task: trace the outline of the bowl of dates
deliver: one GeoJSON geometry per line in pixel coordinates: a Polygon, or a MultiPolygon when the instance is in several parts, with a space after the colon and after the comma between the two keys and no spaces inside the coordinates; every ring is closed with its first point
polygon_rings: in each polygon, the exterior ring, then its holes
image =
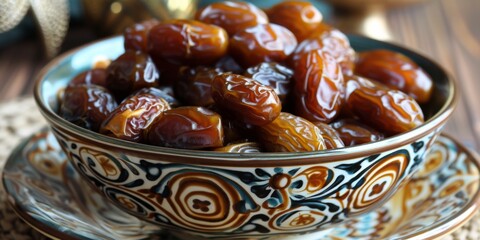
{"type": "Polygon", "coordinates": [[[192,20],[146,21],[126,29],[124,35],[98,41],[73,50],[56,58],[41,71],[36,82],[35,98],[39,108],[72,164],[93,187],[126,212],[180,234],[198,237],[238,237],[251,239],[317,233],[345,220],[373,210],[390,198],[416,171],[453,110],[456,102],[456,89],[454,81],[439,65],[418,53],[396,45],[359,36],[348,36],[323,21],[321,13],[312,5],[302,2],[284,2],[264,10],[245,2],[222,2],[212,4],[200,10],[192,20]]]}

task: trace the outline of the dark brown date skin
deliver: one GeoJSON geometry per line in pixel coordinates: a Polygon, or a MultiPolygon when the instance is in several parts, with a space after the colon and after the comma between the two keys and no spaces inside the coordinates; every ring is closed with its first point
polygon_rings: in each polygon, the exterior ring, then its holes
{"type": "Polygon", "coordinates": [[[350,43],[348,39],[345,34],[338,30],[324,23],[320,23],[317,27],[315,31],[307,38],[300,43],[293,54],[291,59],[293,60],[292,65],[304,54],[313,50],[319,49],[330,54],[340,65],[344,74],[348,75],[352,75],[355,65],[355,51],[351,48],[350,43]]]}
{"type": "Polygon", "coordinates": [[[281,103],[276,93],[271,87],[265,86],[258,82],[249,78],[239,75],[229,73],[225,73],[216,76],[212,82],[212,96],[216,105],[223,111],[228,113],[232,118],[243,122],[247,124],[257,125],[257,126],[266,124],[274,120],[281,113],[281,103]]]}
{"type": "Polygon", "coordinates": [[[166,101],[167,101],[170,106],[170,107],[175,108],[180,106],[180,102],[170,93],[168,91],[170,90],[163,90],[159,88],[149,87],[151,88],[143,88],[133,93],[132,95],[149,94],[151,94],[157,97],[162,98],[166,101]]]}
{"type": "Polygon", "coordinates": [[[74,77],[69,83],[68,86],[83,85],[96,85],[104,87],[106,87],[106,83],[107,73],[106,69],[100,68],[94,68],[96,69],[91,69],[83,72],[74,77]]]}
{"type": "Polygon", "coordinates": [[[275,120],[258,128],[258,138],[259,142],[266,151],[273,152],[300,152],[324,150],[326,147],[325,143],[319,129],[312,123],[300,117],[288,113],[282,112],[275,120]]]}
{"type": "Polygon", "coordinates": [[[144,132],[152,123],[159,116],[166,110],[170,109],[168,102],[163,99],[147,93],[148,94],[139,94],[126,99],[113,111],[103,123],[99,133],[107,134],[106,135],[133,142],[139,142],[143,141],[144,132]]]}
{"type": "Polygon", "coordinates": [[[213,151],[219,152],[238,153],[259,153],[261,152],[259,144],[252,142],[245,142],[243,143],[236,143],[228,145],[224,147],[218,148],[213,149],[213,151]]]}
{"type": "Polygon", "coordinates": [[[135,91],[144,88],[153,87],[158,86],[159,73],[151,59],[147,54],[141,52],[128,50],[111,63],[107,69],[108,75],[106,81],[107,87],[115,96],[117,100],[121,100],[135,91]]]}
{"type": "Polygon", "coordinates": [[[333,149],[345,147],[345,145],[341,137],[337,131],[333,128],[327,124],[320,122],[314,122],[313,124],[318,127],[323,138],[327,149],[333,149]]]}
{"type": "Polygon", "coordinates": [[[363,122],[381,132],[389,136],[404,132],[423,124],[424,120],[423,112],[417,102],[410,96],[398,90],[391,90],[381,84],[362,78],[349,76],[347,82],[347,93],[346,100],[348,109],[363,122]]]}
{"type": "Polygon", "coordinates": [[[297,45],[297,41],[293,33],[284,27],[274,24],[261,24],[256,26],[245,29],[236,33],[230,40],[230,47],[229,51],[234,58],[242,67],[247,68],[265,62],[281,62],[287,59],[287,58],[295,49],[297,45]]]}
{"type": "Polygon", "coordinates": [[[151,28],[152,28],[160,22],[154,19],[153,19],[142,22],[135,24],[132,26],[125,29],[123,34],[124,38],[124,46],[125,50],[132,50],[141,51],[147,53],[148,51],[148,34],[151,28]]]}
{"type": "Polygon", "coordinates": [[[247,28],[261,24],[268,23],[267,15],[260,9],[251,3],[235,1],[225,1],[211,4],[197,12],[195,19],[202,22],[219,26],[226,30],[230,37],[236,33],[247,28]]]}
{"type": "Polygon", "coordinates": [[[419,103],[426,103],[429,101],[433,88],[433,82],[429,75],[421,69],[418,65],[403,54],[394,52],[387,50],[374,50],[360,53],[356,65],[355,70],[355,74],[378,81],[390,87],[391,88],[399,90],[411,96],[419,103]]]}
{"type": "Polygon", "coordinates": [[[223,70],[225,72],[231,72],[237,74],[241,74],[245,72],[245,69],[238,64],[230,55],[226,55],[216,62],[214,66],[216,67],[214,68],[219,68],[223,70]]]}
{"type": "Polygon", "coordinates": [[[277,63],[273,62],[267,63],[265,62],[255,66],[247,69],[244,75],[245,76],[257,81],[264,85],[272,87],[275,91],[282,102],[282,104],[287,101],[287,97],[290,92],[292,79],[293,75],[293,71],[290,69],[277,63]]]}
{"type": "Polygon", "coordinates": [[[220,68],[212,68],[201,66],[192,68],[186,67],[180,69],[180,78],[176,81],[174,86],[174,90],[176,94],[185,105],[208,106],[214,104],[214,101],[211,95],[211,83],[216,76],[223,72],[220,68]]]}
{"type": "Polygon", "coordinates": [[[268,17],[271,22],[285,27],[291,31],[296,37],[299,42],[302,41],[310,35],[317,27],[320,23],[322,21],[323,17],[319,10],[309,2],[295,1],[285,1],[271,7],[267,12],[268,17]]]}
{"type": "Polygon", "coordinates": [[[117,106],[117,104],[112,94],[105,88],[95,85],[78,85],[67,87],[64,92],[60,110],[60,114],[64,119],[84,128],[89,129],[94,131],[98,131],[102,123],[107,117],[117,106]]]}
{"type": "Polygon", "coordinates": [[[180,107],[166,111],[153,123],[146,133],[147,142],[153,145],[177,148],[192,149],[212,148],[223,147],[223,130],[220,115],[203,107],[180,107]]]}
{"type": "Polygon", "coordinates": [[[294,72],[295,83],[294,94],[295,113],[299,116],[311,121],[318,121],[328,123],[337,117],[340,113],[341,108],[344,103],[344,93],[345,95],[344,79],[340,67],[335,60],[329,54],[317,49],[309,52],[301,56],[296,64],[294,72]]]}
{"type": "Polygon", "coordinates": [[[336,130],[339,135],[345,146],[353,146],[376,141],[382,140],[385,136],[383,134],[368,126],[353,119],[343,119],[330,124],[336,130]]]}
{"type": "Polygon", "coordinates": [[[190,20],[170,20],[157,25],[150,30],[148,41],[149,41],[149,54],[155,59],[163,59],[169,62],[177,65],[192,64],[192,65],[213,63],[225,55],[227,51],[228,43],[228,36],[224,29],[217,26],[203,23],[198,21],[190,20]]]}

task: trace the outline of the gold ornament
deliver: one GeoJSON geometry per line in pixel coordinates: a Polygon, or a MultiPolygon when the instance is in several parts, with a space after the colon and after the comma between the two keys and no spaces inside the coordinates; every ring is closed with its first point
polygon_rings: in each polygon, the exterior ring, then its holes
{"type": "Polygon", "coordinates": [[[7,31],[15,27],[24,17],[29,8],[31,8],[42,35],[46,56],[50,58],[57,54],[68,29],[69,15],[68,0],[0,0],[0,33],[7,31]]]}

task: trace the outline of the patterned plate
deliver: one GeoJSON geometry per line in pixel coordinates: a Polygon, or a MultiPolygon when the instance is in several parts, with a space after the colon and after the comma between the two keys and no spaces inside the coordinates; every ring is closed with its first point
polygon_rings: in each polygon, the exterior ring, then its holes
{"type": "MultiPolygon", "coordinates": [[[[178,239],[166,231],[122,212],[104,199],[79,178],[79,176],[68,162],[54,137],[48,130],[44,129],[28,139],[15,150],[8,160],[3,173],[3,182],[9,201],[17,214],[33,227],[51,238],[68,239],[178,239]]],[[[370,239],[403,239],[418,237],[423,239],[442,236],[451,232],[472,217],[476,212],[480,203],[480,172],[479,168],[480,156],[469,151],[447,136],[440,136],[434,145],[424,164],[409,183],[404,186],[382,207],[371,213],[349,221],[325,233],[327,239],[349,239],[353,238],[370,239]]]]}

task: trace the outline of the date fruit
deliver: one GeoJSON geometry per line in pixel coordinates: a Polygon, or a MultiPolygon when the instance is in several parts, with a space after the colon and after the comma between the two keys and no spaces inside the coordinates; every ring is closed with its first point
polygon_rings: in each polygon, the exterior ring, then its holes
{"type": "Polygon", "coordinates": [[[196,15],[195,19],[202,22],[219,26],[226,30],[229,35],[232,36],[236,33],[247,28],[262,24],[268,23],[267,15],[260,9],[251,3],[235,1],[226,1],[222,2],[213,3],[200,10],[196,15]]]}
{"type": "Polygon", "coordinates": [[[320,23],[322,21],[323,17],[319,10],[309,2],[295,1],[285,1],[271,7],[267,12],[268,17],[271,22],[285,27],[291,31],[296,37],[299,42],[302,41],[310,35],[314,31],[320,23]]]}
{"type": "Polygon", "coordinates": [[[229,114],[232,118],[243,122],[247,124],[257,125],[264,125],[274,120],[281,113],[281,103],[276,93],[271,87],[265,86],[258,82],[249,78],[239,75],[228,73],[222,73],[224,74],[217,75],[212,82],[212,96],[217,106],[223,111],[229,114]]]}
{"type": "Polygon", "coordinates": [[[106,69],[100,68],[95,68],[83,72],[74,77],[69,83],[68,86],[83,85],[81,84],[90,85],[96,85],[104,87],[108,86],[107,85],[106,83],[107,73],[106,69]]]}
{"type": "Polygon", "coordinates": [[[151,87],[149,88],[144,88],[137,91],[132,94],[134,95],[147,94],[151,94],[159,98],[161,98],[168,102],[169,106],[173,108],[180,106],[180,105],[179,101],[175,98],[168,88],[161,88],[163,89],[151,87]]]}
{"type": "Polygon", "coordinates": [[[154,64],[149,56],[145,53],[128,50],[111,63],[107,69],[108,73],[106,81],[107,87],[115,96],[120,101],[135,91],[143,88],[154,87],[158,85],[159,74],[154,64]]]}
{"type": "Polygon", "coordinates": [[[297,41],[293,33],[284,27],[274,24],[263,24],[248,28],[238,32],[234,36],[230,38],[230,52],[236,61],[242,66],[246,68],[252,66],[254,66],[263,62],[281,62],[287,59],[287,58],[295,49],[297,45],[297,41]]]}
{"type": "Polygon", "coordinates": [[[212,63],[219,59],[226,54],[228,45],[228,36],[224,29],[217,26],[203,23],[198,21],[190,20],[170,20],[157,25],[150,30],[148,41],[149,43],[149,54],[155,59],[162,59],[168,62],[179,65],[190,64],[207,64],[212,63]]]}
{"type": "Polygon", "coordinates": [[[288,113],[282,112],[275,120],[265,125],[259,127],[258,136],[259,142],[266,151],[273,152],[300,152],[324,150],[326,147],[325,143],[319,129],[312,123],[300,117],[288,113]]]}
{"type": "Polygon", "coordinates": [[[143,136],[145,129],[147,129],[153,121],[165,111],[170,109],[168,102],[163,99],[151,94],[139,94],[126,99],[113,111],[103,123],[99,132],[117,138],[134,142],[139,142],[143,141],[143,136]]]}
{"type": "Polygon", "coordinates": [[[423,112],[417,102],[410,96],[398,90],[392,90],[378,83],[375,83],[366,79],[349,76],[347,83],[347,106],[352,113],[358,117],[365,123],[389,136],[404,132],[423,124],[424,120],[423,112]]]}
{"type": "Polygon", "coordinates": [[[203,106],[207,106],[212,105],[214,101],[211,95],[211,84],[214,78],[218,75],[224,71],[218,68],[212,68],[201,66],[193,68],[185,67],[180,69],[180,78],[175,82],[174,89],[176,94],[184,104],[188,105],[203,106]]]}
{"type": "Polygon", "coordinates": [[[343,119],[330,124],[336,130],[343,142],[347,146],[353,146],[376,141],[382,140],[385,136],[383,134],[368,126],[353,119],[343,119]]]}
{"type": "Polygon", "coordinates": [[[341,66],[343,74],[350,75],[353,73],[355,58],[355,52],[351,46],[349,41],[345,34],[338,30],[324,23],[320,23],[315,31],[306,39],[299,43],[298,47],[295,50],[294,54],[292,54],[292,59],[294,63],[299,60],[302,55],[309,52],[313,50],[319,49],[330,54],[337,62],[341,66]]]}
{"type": "Polygon", "coordinates": [[[230,144],[224,147],[218,148],[213,149],[213,151],[219,152],[238,153],[261,153],[259,144],[252,142],[245,142],[243,143],[238,143],[230,144]]]}
{"type": "Polygon", "coordinates": [[[84,128],[89,129],[94,131],[98,131],[102,123],[115,108],[117,104],[114,98],[108,90],[100,86],[94,85],[78,85],[67,87],[64,92],[60,110],[60,115],[66,120],[84,128]]]}
{"type": "Polygon", "coordinates": [[[344,101],[345,88],[343,75],[339,66],[335,60],[327,53],[317,49],[307,53],[301,56],[296,64],[294,72],[295,84],[294,92],[295,110],[296,114],[311,121],[318,121],[328,123],[335,119],[339,114],[344,101]]]}
{"type": "Polygon", "coordinates": [[[274,89],[281,101],[285,103],[288,95],[290,91],[293,74],[292,70],[277,63],[273,62],[268,63],[264,62],[254,67],[248,68],[245,73],[244,76],[251,78],[259,82],[264,85],[269,86],[274,89]]]}
{"type": "Polygon", "coordinates": [[[333,149],[345,147],[345,145],[341,137],[337,131],[333,128],[327,124],[320,122],[314,122],[314,125],[318,127],[323,138],[327,149],[333,149]]]}
{"type": "Polygon", "coordinates": [[[148,50],[148,34],[151,28],[152,28],[160,22],[154,19],[153,19],[142,22],[135,24],[132,26],[125,29],[123,34],[124,38],[124,46],[125,50],[132,50],[141,51],[147,54],[148,50]]]}
{"type": "Polygon", "coordinates": [[[399,90],[411,96],[419,103],[427,103],[430,98],[433,88],[433,81],[419,66],[403,54],[398,53],[387,50],[374,50],[360,53],[356,65],[355,70],[355,74],[378,81],[394,89],[399,90]]]}
{"type": "Polygon", "coordinates": [[[223,130],[220,115],[203,107],[180,107],[166,111],[153,123],[146,133],[146,138],[148,143],[153,145],[177,148],[196,149],[215,147],[213,148],[223,147],[223,130]]]}

